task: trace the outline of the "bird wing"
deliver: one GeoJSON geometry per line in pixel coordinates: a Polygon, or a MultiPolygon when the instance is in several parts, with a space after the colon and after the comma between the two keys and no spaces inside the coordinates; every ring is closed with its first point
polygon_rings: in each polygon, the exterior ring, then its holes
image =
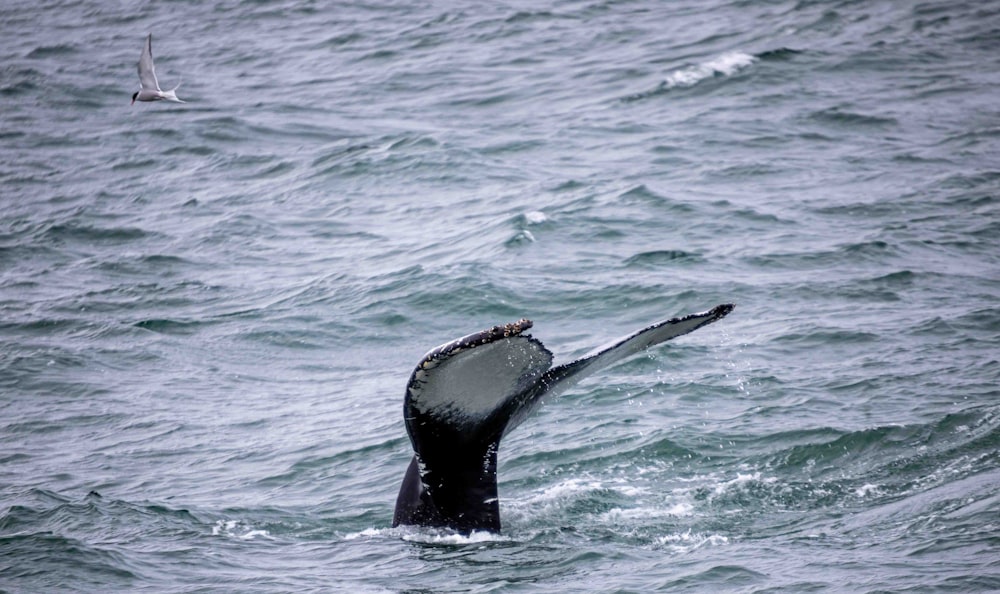
{"type": "Polygon", "coordinates": [[[138,63],[138,73],[140,80],[142,89],[161,91],[156,78],[151,48],[151,32],[147,37],[145,44],[138,63]]]}

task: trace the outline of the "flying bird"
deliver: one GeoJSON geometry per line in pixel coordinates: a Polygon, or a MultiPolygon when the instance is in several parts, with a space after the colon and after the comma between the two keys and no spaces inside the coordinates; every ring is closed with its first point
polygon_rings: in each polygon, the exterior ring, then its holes
{"type": "Polygon", "coordinates": [[[155,73],[151,47],[151,32],[147,37],[138,64],[138,72],[141,89],[132,95],[132,105],[136,100],[149,102],[153,101],[164,100],[181,103],[186,103],[177,97],[175,92],[180,83],[171,90],[164,91],[160,89],[155,73]]]}

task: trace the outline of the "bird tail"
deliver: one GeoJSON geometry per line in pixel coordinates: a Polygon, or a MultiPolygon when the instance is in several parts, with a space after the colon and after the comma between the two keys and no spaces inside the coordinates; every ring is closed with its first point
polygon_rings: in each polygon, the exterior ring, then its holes
{"type": "Polygon", "coordinates": [[[187,103],[176,96],[176,91],[180,86],[182,82],[178,82],[178,84],[172,89],[163,92],[163,98],[170,101],[174,102],[183,103],[187,103]]]}

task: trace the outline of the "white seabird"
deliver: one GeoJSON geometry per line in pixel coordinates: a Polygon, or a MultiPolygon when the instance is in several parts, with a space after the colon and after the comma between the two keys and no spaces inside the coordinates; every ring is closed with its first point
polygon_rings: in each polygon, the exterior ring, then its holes
{"type": "Polygon", "coordinates": [[[180,83],[171,90],[164,91],[160,89],[155,73],[151,47],[151,32],[147,37],[138,65],[138,72],[141,87],[139,91],[132,95],[132,105],[137,101],[149,101],[166,100],[181,103],[186,102],[179,99],[175,92],[180,83]]]}

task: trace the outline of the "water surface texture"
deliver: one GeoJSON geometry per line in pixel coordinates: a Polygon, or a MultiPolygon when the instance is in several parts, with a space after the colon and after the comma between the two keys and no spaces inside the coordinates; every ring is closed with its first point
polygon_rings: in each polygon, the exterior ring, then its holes
{"type": "Polygon", "coordinates": [[[289,2],[257,0],[208,2],[6,1],[0,17],[0,592],[825,592],[966,592],[1000,590],[1000,6],[978,1],[828,1],[289,2]],[[738,304],[727,319],[590,378],[514,431],[500,449],[501,534],[462,537],[436,530],[390,527],[395,496],[411,453],[401,414],[405,381],[425,351],[458,336],[526,316],[560,363],[652,322],[727,302],[738,304]],[[138,86],[136,61],[149,31],[161,86],[177,90],[187,104],[129,103],[138,86]]]}

